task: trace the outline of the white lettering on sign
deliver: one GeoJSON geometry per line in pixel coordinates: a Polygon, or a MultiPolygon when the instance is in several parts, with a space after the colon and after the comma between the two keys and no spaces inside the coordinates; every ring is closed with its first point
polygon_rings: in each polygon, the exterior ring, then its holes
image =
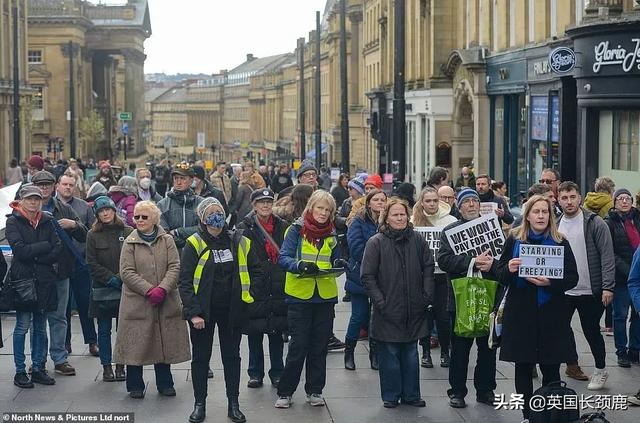
{"type": "Polygon", "coordinates": [[[494,258],[500,258],[504,248],[505,240],[504,233],[500,225],[497,215],[491,213],[450,229],[446,231],[447,239],[455,255],[466,254],[475,257],[483,253],[484,251],[489,250],[494,258]]]}
{"type": "Polygon", "coordinates": [[[564,246],[559,246],[537,245],[521,244],[519,248],[519,255],[521,262],[519,269],[519,277],[525,278],[530,277],[545,277],[551,279],[562,279],[564,268],[564,246]]]}
{"type": "Polygon", "coordinates": [[[635,43],[633,51],[629,51],[620,45],[611,49],[609,41],[603,41],[594,47],[595,58],[595,62],[593,65],[593,72],[598,74],[603,66],[614,65],[621,65],[623,71],[627,73],[631,71],[637,63],[637,69],[640,69],[640,38],[635,38],[630,41],[635,43]]]}
{"type": "Polygon", "coordinates": [[[534,62],[533,66],[534,68],[534,73],[537,75],[542,75],[547,74],[551,72],[551,68],[548,61],[537,61],[539,62],[534,62]]]}

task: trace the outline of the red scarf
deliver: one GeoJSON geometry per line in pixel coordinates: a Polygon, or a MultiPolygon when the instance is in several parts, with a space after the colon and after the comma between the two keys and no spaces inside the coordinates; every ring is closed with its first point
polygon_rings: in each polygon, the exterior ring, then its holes
{"type": "Polygon", "coordinates": [[[299,233],[308,241],[314,244],[318,248],[320,247],[322,240],[332,233],[334,230],[334,225],[329,218],[325,223],[321,224],[314,219],[311,212],[307,212],[304,216],[304,223],[299,233]]]}
{"type": "MultiPolygon", "coordinates": [[[[268,256],[272,263],[278,263],[278,251],[276,247],[265,237],[265,249],[268,256]]],[[[265,231],[272,237],[274,233],[274,222],[273,217],[271,214],[267,220],[267,222],[257,217],[258,224],[260,224],[265,231]]]]}

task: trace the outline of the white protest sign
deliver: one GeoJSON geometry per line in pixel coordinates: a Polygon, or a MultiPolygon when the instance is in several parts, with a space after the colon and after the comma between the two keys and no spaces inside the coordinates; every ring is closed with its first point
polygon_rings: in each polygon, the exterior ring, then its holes
{"type": "Polygon", "coordinates": [[[505,240],[504,234],[501,228],[497,215],[491,213],[450,229],[446,231],[448,241],[455,255],[466,254],[476,257],[481,254],[486,250],[489,250],[493,258],[500,258],[503,251],[505,240]]]}
{"type": "Polygon", "coordinates": [[[488,215],[494,213],[498,208],[498,203],[494,202],[481,202],[480,205],[480,215],[483,216],[488,215]]]}
{"type": "Polygon", "coordinates": [[[423,236],[433,254],[434,259],[437,263],[437,253],[440,247],[440,238],[443,227],[415,227],[414,230],[422,236],[423,236]]]}
{"type": "Polygon", "coordinates": [[[545,277],[551,279],[562,279],[564,268],[564,246],[535,245],[521,244],[519,250],[519,255],[521,262],[519,269],[519,277],[525,278],[530,277],[545,277]]]}

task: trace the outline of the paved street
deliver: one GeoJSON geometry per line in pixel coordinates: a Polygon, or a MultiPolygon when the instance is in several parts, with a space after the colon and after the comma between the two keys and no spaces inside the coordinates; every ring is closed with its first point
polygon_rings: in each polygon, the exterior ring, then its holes
{"type": "MultiPolygon", "coordinates": [[[[341,422],[512,422],[521,422],[521,412],[505,410],[496,411],[485,405],[475,403],[473,381],[469,382],[468,408],[460,410],[449,408],[445,392],[448,387],[447,368],[421,369],[421,388],[428,407],[419,409],[403,405],[393,410],[383,409],[379,394],[378,374],[368,367],[367,342],[360,342],[357,348],[356,364],[360,367],[354,373],[343,369],[342,353],[330,353],[328,358],[327,386],[324,392],[328,407],[313,408],[305,404],[302,383],[295,395],[293,408],[286,410],[274,409],[275,389],[267,385],[260,389],[248,389],[246,369],[248,353],[246,339],[242,343],[243,370],[240,391],[240,405],[249,422],[341,422]]],[[[52,387],[37,385],[34,389],[20,390],[11,383],[14,373],[11,335],[14,323],[14,317],[5,315],[2,319],[5,348],[0,351],[0,411],[84,412],[95,411],[120,411],[135,412],[135,422],[186,422],[193,405],[193,398],[188,363],[171,366],[178,395],[174,399],[157,395],[152,368],[144,370],[148,389],[144,400],[129,399],[123,382],[102,383],[99,359],[88,355],[88,347],[83,345],[78,318],[73,319],[73,352],[70,362],[77,370],[77,377],[66,377],[55,375],[57,384],[52,387]]],[[[626,370],[616,366],[612,337],[606,337],[610,378],[606,389],[597,394],[635,393],[640,387],[640,365],[626,370]]],[[[217,341],[212,361],[215,377],[209,384],[208,421],[227,422],[222,366],[217,341]]],[[[514,389],[514,368],[510,363],[498,362],[498,386],[496,393],[510,394],[514,389]]],[[[578,323],[574,321],[581,364],[586,374],[593,372],[593,363],[578,323]]],[[[607,417],[614,423],[640,422],[640,408],[631,408],[626,411],[607,411],[607,417]]],[[[338,337],[343,339],[351,305],[340,303],[336,310],[335,332],[338,337]]],[[[568,384],[580,394],[587,394],[585,382],[572,381],[568,384]]],[[[434,362],[439,355],[439,350],[435,350],[434,362]]]]}

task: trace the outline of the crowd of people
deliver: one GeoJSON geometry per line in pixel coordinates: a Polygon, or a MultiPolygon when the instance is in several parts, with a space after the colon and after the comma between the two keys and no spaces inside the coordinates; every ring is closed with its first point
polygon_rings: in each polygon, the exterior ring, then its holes
{"type": "MultiPolygon", "coordinates": [[[[618,365],[624,369],[640,362],[640,252],[640,218],[632,193],[609,178],[599,178],[584,200],[578,184],[562,180],[555,169],[545,169],[524,198],[521,216],[513,216],[505,184],[465,167],[454,185],[446,168],[433,168],[419,195],[412,184],[404,183],[391,190],[377,174],[340,175],[334,185],[327,171],[303,160],[294,182],[287,165],[268,167],[250,162],[231,168],[221,161],[210,174],[198,163],[166,163],[134,169],[117,177],[110,162],[96,163],[97,175],[87,184],[81,163],[74,160],[48,168],[40,156],[30,157],[25,175],[13,162],[6,181],[22,184],[6,222],[6,237],[13,255],[9,270],[0,258],[0,277],[7,273],[0,295],[0,307],[17,311],[13,339],[16,387],[25,388],[56,383],[45,367],[49,356],[58,375],[76,375],[71,359],[71,308],[78,311],[83,337],[90,354],[100,358],[104,382],[125,381],[130,398],[144,399],[143,365],[154,365],[157,391],[164,396],[176,396],[170,365],[191,360],[194,407],[188,421],[198,423],[206,418],[207,379],[213,376],[209,364],[217,325],[230,420],[246,422],[238,401],[241,372],[240,346],[243,335],[248,335],[248,388],[262,388],[266,375],[277,390],[276,409],[290,408],[304,368],[306,403],[323,407],[328,350],[344,350],[344,369],[356,371],[355,349],[359,340],[368,340],[369,367],[379,373],[381,400],[386,409],[403,404],[424,408],[419,382],[420,368],[434,368],[431,350],[440,348],[439,366],[449,369],[449,405],[455,408],[465,408],[470,351],[475,342],[478,353],[473,376],[476,402],[496,406],[496,359],[515,364],[515,391],[524,397],[524,421],[532,415],[528,404],[539,367],[543,387],[561,379],[560,364],[566,364],[565,377],[588,381],[587,390],[601,390],[607,382],[605,342],[599,322],[608,307],[612,310],[611,321],[605,323],[614,337],[618,365]],[[452,284],[472,274],[498,283],[492,303],[503,312],[499,356],[487,331],[469,336],[456,329],[461,313],[452,284]],[[489,203],[506,237],[501,254],[460,252],[448,237],[459,227],[480,218],[489,203]],[[563,274],[559,279],[519,276],[521,245],[564,247],[563,274]],[[580,367],[571,321],[576,309],[595,364],[594,374],[586,375],[580,367]],[[339,302],[338,275],[346,274],[344,301],[352,305],[344,342],[334,337],[334,306],[339,302]],[[439,228],[439,248],[434,252],[419,230],[439,228]],[[31,331],[31,367],[26,368],[26,334],[31,331]],[[269,369],[265,369],[264,337],[268,341],[269,369]]],[[[628,398],[629,404],[640,405],[640,392],[628,398]]]]}

